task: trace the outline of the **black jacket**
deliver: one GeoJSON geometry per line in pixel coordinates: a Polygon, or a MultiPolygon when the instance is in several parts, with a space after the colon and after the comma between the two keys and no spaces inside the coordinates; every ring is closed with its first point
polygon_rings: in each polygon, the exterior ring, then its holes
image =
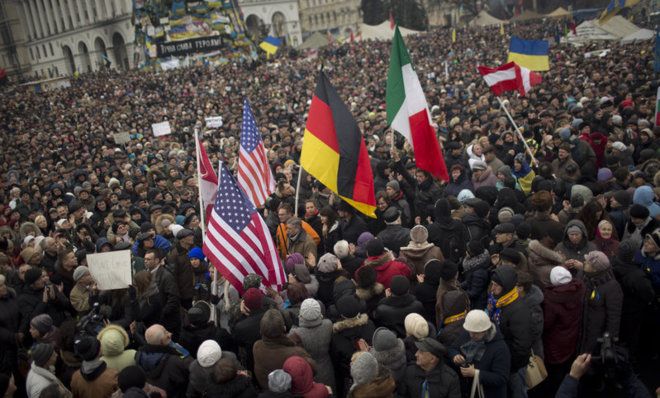
{"type": "Polygon", "coordinates": [[[490,257],[488,252],[485,250],[483,254],[467,259],[463,260],[463,270],[461,287],[468,295],[471,304],[470,308],[475,309],[485,309],[487,302],[487,292],[490,279],[489,271],[490,261],[490,257]]]}
{"type": "Polygon", "coordinates": [[[361,217],[357,215],[353,215],[349,221],[343,220],[340,221],[339,225],[341,236],[341,238],[349,242],[350,243],[357,244],[357,240],[360,235],[364,232],[369,231],[366,223],[361,217]]]}
{"type": "MultiPolygon", "coordinates": [[[[160,301],[162,305],[160,315],[161,323],[165,328],[176,336],[180,333],[181,323],[180,298],[177,284],[173,275],[165,266],[160,266],[154,274],[155,282],[160,295],[160,301]]],[[[192,284],[192,273],[190,280],[192,284]]]]}
{"type": "Polygon", "coordinates": [[[410,241],[410,229],[403,227],[400,225],[387,225],[386,228],[377,235],[377,238],[381,240],[384,246],[394,252],[396,257],[398,256],[400,248],[408,245],[410,241]]]}
{"type": "Polygon", "coordinates": [[[331,357],[336,370],[337,380],[339,382],[350,375],[350,368],[351,358],[353,354],[357,349],[357,340],[364,339],[367,343],[371,345],[375,327],[373,323],[366,314],[362,314],[355,318],[344,319],[333,324],[333,334],[331,342],[330,351],[331,357]]]}
{"type": "Polygon", "coordinates": [[[167,258],[168,266],[175,278],[179,293],[179,297],[183,300],[192,300],[194,292],[193,277],[193,273],[188,256],[188,251],[177,244],[169,254],[167,258]]]}
{"type": "Polygon", "coordinates": [[[157,346],[146,344],[137,351],[135,359],[136,363],[145,373],[148,382],[166,391],[168,397],[185,397],[189,375],[188,365],[184,360],[180,358],[178,352],[172,348],[165,346],[157,346]]]}
{"type": "Polygon", "coordinates": [[[249,377],[242,375],[237,375],[235,378],[225,383],[219,384],[215,383],[211,383],[207,396],[209,398],[253,398],[257,396],[257,393],[249,377]]]}
{"type": "Polygon", "coordinates": [[[490,239],[490,233],[491,229],[489,223],[485,219],[481,218],[475,214],[466,214],[462,219],[462,224],[467,228],[468,232],[468,239],[465,244],[471,240],[481,240],[484,246],[488,246],[490,239]]]}
{"type": "MultiPolygon", "coordinates": [[[[63,321],[71,317],[71,312],[72,308],[69,303],[68,299],[53,286],[49,287],[56,290],[55,299],[51,299],[46,303],[43,302],[43,290],[34,291],[30,286],[25,286],[18,298],[18,305],[21,316],[19,331],[23,333],[28,339],[30,338],[29,329],[29,322],[36,316],[42,314],[48,314],[53,320],[54,325],[59,327],[63,321]]],[[[27,341],[28,345],[31,342],[27,341]]]]}
{"type": "Polygon", "coordinates": [[[533,344],[531,311],[528,305],[520,298],[510,304],[502,308],[501,317],[499,326],[505,341],[511,353],[511,372],[515,372],[528,364],[532,345],[533,344]]]}
{"type": "Polygon", "coordinates": [[[399,384],[398,395],[402,397],[416,398],[423,397],[422,390],[423,383],[426,382],[428,387],[429,397],[438,398],[461,398],[461,392],[459,378],[455,371],[449,367],[441,360],[436,367],[427,373],[421,368],[415,364],[411,364],[406,368],[404,380],[399,384]]]}
{"type": "Polygon", "coordinates": [[[386,327],[396,333],[398,337],[403,338],[406,336],[404,321],[405,317],[411,313],[423,314],[425,310],[423,305],[418,301],[414,295],[409,293],[402,296],[392,296],[382,299],[374,311],[374,321],[376,325],[386,327]]]}
{"type": "Polygon", "coordinates": [[[0,373],[10,374],[17,369],[17,352],[16,335],[19,329],[20,313],[15,293],[13,289],[7,288],[8,292],[4,297],[0,297],[0,344],[3,348],[0,352],[0,373]]]}
{"type": "Polygon", "coordinates": [[[419,284],[414,287],[414,294],[417,300],[423,305],[424,311],[420,313],[427,321],[436,326],[435,312],[436,298],[436,294],[439,284],[437,280],[429,280],[428,275],[423,283],[419,284]]]}
{"type": "Polygon", "coordinates": [[[597,339],[601,337],[605,331],[608,331],[612,337],[618,337],[622,311],[623,297],[623,293],[619,284],[616,280],[611,269],[607,269],[596,274],[584,274],[585,290],[585,297],[583,314],[582,333],[582,341],[580,345],[580,352],[591,353],[598,346],[597,339]]]}

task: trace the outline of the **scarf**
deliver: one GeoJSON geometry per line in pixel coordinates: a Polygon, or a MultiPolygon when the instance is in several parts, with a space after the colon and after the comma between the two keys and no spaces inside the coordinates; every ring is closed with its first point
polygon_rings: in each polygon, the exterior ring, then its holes
{"type": "Polygon", "coordinates": [[[502,308],[516,301],[519,297],[518,289],[514,287],[513,289],[502,296],[497,300],[492,293],[489,293],[487,303],[487,307],[486,311],[491,319],[492,322],[499,326],[501,318],[501,312],[502,308]]]}
{"type": "Polygon", "coordinates": [[[465,310],[459,314],[453,315],[444,319],[443,324],[445,326],[465,318],[467,313],[467,310],[465,310]]]}

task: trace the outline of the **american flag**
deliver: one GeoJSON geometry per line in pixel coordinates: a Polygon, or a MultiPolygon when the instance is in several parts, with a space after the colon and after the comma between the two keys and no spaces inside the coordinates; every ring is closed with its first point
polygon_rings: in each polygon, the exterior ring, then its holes
{"type": "Polygon", "coordinates": [[[219,171],[220,175],[215,204],[212,211],[203,243],[203,252],[220,273],[241,293],[243,280],[246,275],[254,273],[263,277],[263,284],[267,286],[282,286],[285,281],[285,274],[267,226],[255,207],[240,189],[227,167],[220,162],[219,171]]]}
{"type": "Polygon", "coordinates": [[[241,188],[256,207],[262,206],[270,194],[274,191],[275,187],[274,179],[271,171],[268,165],[268,160],[266,155],[266,151],[256,125],[255,119],[247,99],[244,99],[242,130],[240,141],[240,145],[238,169],[238,183],[241,188]]]}

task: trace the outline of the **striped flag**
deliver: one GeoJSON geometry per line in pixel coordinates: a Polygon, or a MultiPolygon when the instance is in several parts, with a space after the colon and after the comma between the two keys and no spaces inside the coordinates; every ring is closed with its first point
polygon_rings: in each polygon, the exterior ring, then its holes
{"type": "Polygon", "coordinates": [[[261,207],[265,202],[275,188],[274,178],[268,164],[265,147],[257,128],[255,118],[250,107],[248,100],[244,98],[242,127],[242,131],[240,139],[240,145],[238,169],[238,182],[239,186],[256,207],[261,207]]]}
{"type": "Polygon", "coordinates": [[[220,273],[242,294],[244,277],[249,274],[257,274],[263,277],[263,283],[267,286],[282,286],[286,281],[284,271],[277,254],[275,246],[266,224],[254,206],[241,190],[225,165],[220,162],[219,171],[219,181],[215,204],[212,211],[203,243],[203,252],[220,273]]]}

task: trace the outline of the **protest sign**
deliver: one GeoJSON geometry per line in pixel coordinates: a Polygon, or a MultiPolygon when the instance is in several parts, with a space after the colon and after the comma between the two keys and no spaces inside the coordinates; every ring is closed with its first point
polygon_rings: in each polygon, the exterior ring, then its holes
{"type": "Polygon", "coordinates": [[[223,121],[222,116],[214,116],[210,117],[205,117],[206,127],[211,128],[219,128],[223,126],[223,121]]]}
{"type": "Polygon", "coordinates": [[[169,121],[164,121],[164,122],[152,124],[152,130],[154,137],[164,136],[167,135],[171,134],[171,129],[169,121]]]}
{"type": "Polygon", "coordinates": [[[122,132],[120,133],[115,133],[114,132],[113,137],[115,144],[120,145],[126,144],[126,143],[130,142],[130,134],[127,132],[122,132]]]}
{"type": "Polygon", "coordinates": [[[86,256],[88,266],[91,275],[96,282],[99,290],[114,290],[127,288],[132,282],[131,255],[130,250],[125,250],[121,251],[103,253],[91,254],[86,256]]]}

